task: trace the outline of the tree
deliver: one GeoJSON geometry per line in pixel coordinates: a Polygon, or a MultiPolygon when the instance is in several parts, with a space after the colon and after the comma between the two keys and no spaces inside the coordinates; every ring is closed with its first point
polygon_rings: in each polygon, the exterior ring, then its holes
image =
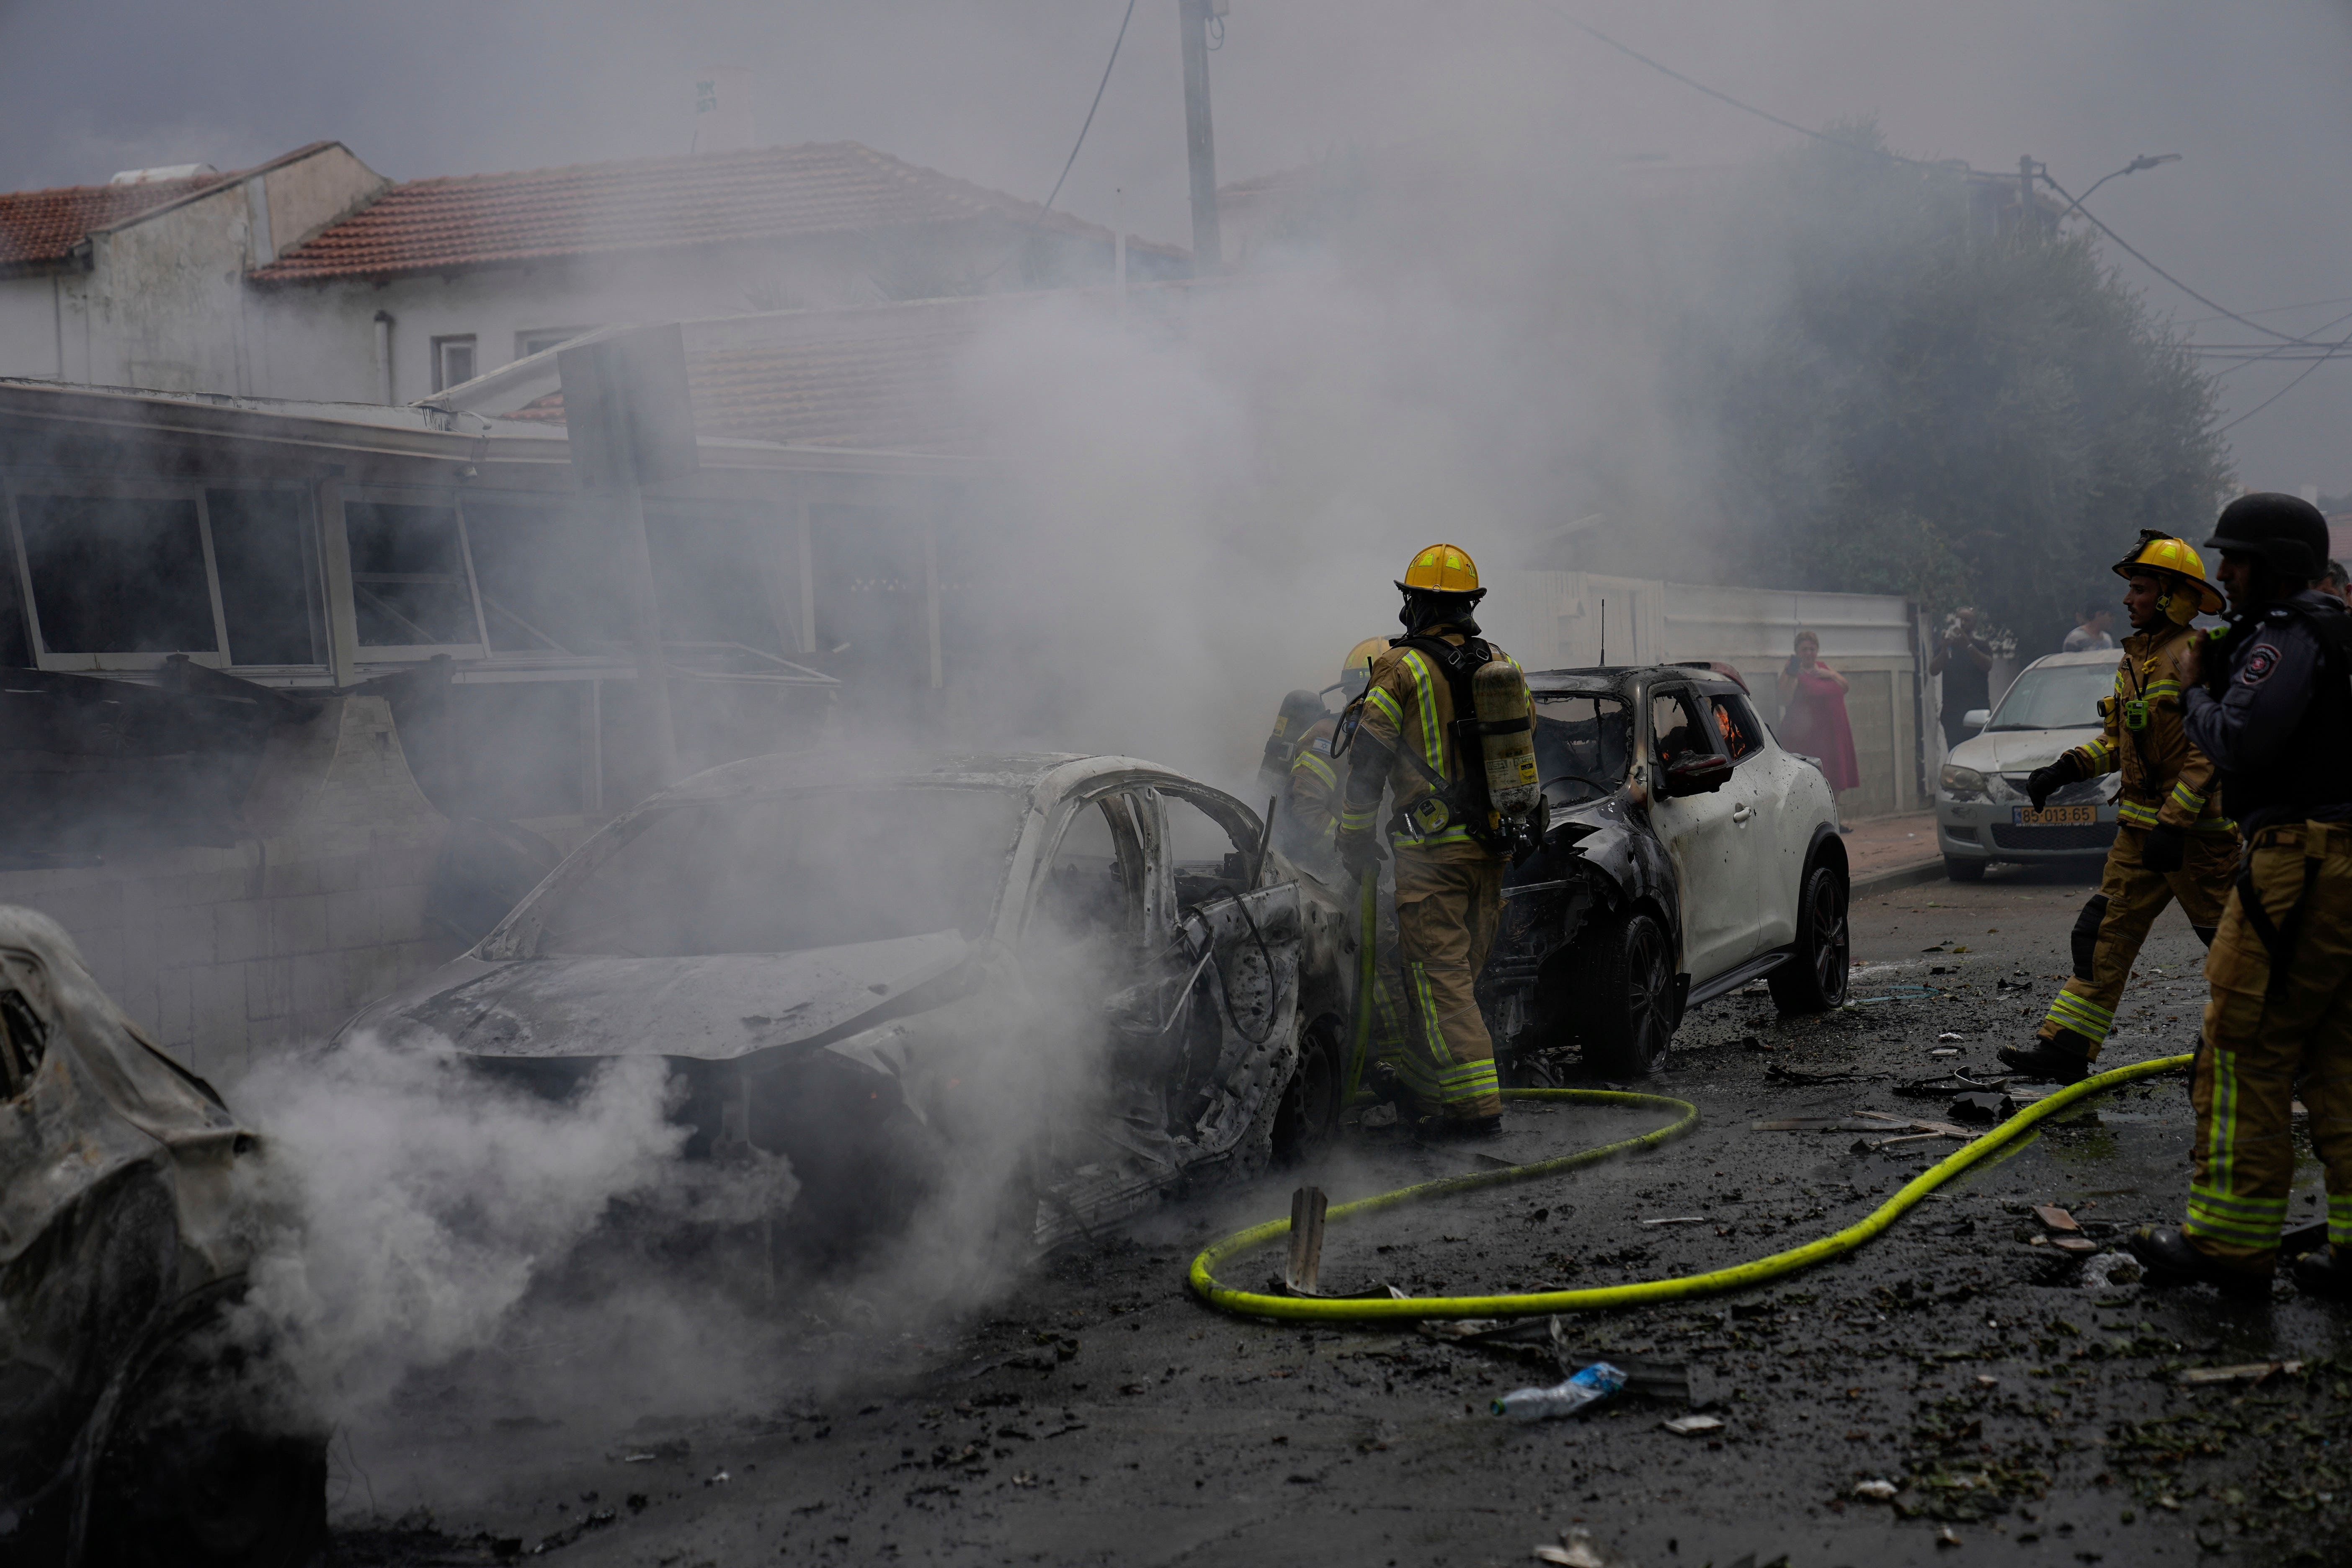
{"type": "Polygon", "coordinates": [[[2056,233],[2052,208],[2021,209],[2017,192],[1948,167],[1920,167],[1873,154],[1883,141],[1867,122],[1837,128],[1843,145],[1815,143],[1781,160],[1748,195],[1729,306],[1686,322],[1675,355],[1684,397],[1718,430],[1724,549],[1752,580],[1843,591],[1906,593],[1936,611],[1974,602],[2032,651],[2052,646],[2144,527],[2201,540],[2231,475],[2224,446],[2214,430],[2215,386],[2085,236],[2056,233]]]}

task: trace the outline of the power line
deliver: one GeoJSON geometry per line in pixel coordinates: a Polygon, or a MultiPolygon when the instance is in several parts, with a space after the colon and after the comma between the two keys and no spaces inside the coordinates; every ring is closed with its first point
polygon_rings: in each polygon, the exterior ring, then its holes
{"type": "Polygon", "coordinates": [[[1104,94],[1135,7],[1136,0],[1129,0],[1124,15],[1103,73],[1076,139],[1062,170],[1038,215],[1039,220],[1051,209],[1081,150],[1104,94]]]}
{"type": "Polygon", "coordinates": [[[2312,361],[2300,374],[2256,406],[2217,428],[2214,435],[2223,434],[2254,416],[2293,390],[2326,360],[2323,357],[2312,361]]]}
{"type": "Polygon", "coordinates": [[[2286,343],[2305,343],[2310,340],[2279,332],[2219,304],[2177,279],[2125,240],[2095,214],[2074,198],[2048,174],[2045,165],[2038,176],[2057,194],[2074,203],[2073,208],[2097,228],[2120,248],[2139,261],[2160,278],[2225,318],[2286,343]]]}

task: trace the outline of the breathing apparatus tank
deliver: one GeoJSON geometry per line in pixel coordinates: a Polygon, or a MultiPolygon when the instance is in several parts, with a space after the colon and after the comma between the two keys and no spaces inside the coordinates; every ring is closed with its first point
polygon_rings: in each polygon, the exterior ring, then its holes
{"type": "Polygon", "coordinates": [[[1541,795],[1533,739],[1532,721],[1526,684],[1520,670],[1506,659],[1493,659],[1479,668],[1472,679],[1486,784],[1491,806],[1505,826],[1516,828],[1536,812],[1541,795]]]}
{"type": "Polygon", "coordinates": [[[1285,697],[1263,752],[1259,779],[1260,790],[1270,795],[1280,795],[1303,736],[1317,723],[1329,715],[1320,694],[1302,689],[1292,690],[1285,697]]]}

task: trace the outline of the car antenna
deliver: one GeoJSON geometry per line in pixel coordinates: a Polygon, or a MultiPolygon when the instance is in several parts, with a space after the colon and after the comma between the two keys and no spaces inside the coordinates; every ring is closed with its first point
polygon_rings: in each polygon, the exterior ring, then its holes
{"type": "Polygon", "coordinates": [[[1599,664],[1601,668],[1607,668],[1606,650],[1606,618],[1607,602],[1605,596],[1600,599],[1600,652],[1599,664]]]}

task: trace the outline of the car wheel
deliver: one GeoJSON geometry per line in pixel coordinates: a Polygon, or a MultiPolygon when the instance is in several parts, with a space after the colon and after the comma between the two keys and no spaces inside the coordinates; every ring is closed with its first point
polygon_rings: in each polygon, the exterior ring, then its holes
{"type": "Polygon", "coordinates": [[[1988,868],[1988,862],[1945,857],[1943,864],[1948,879],[1957,882],[1970,883],[1982,881],[1988,868]]]}
{"type": "Polygon", "coordinates": [[[1777,1007],[1783,1012],[1822,1012],[1842,1005],[1846,997],[1851,945],[1847,878],[1833,866],[1816,863],[1803,881],[1797,918],[1794,956],[1769,973],[1767,982],[1777,1007]]]}
{"type": "Polygon", "coordinates": [[[1297,1062],[1283,1092],[1273,1131],[1273,1158],[1277,1166],[1294,1165],[1316,1159],[1328,1148],[1339,1123],[1343,1086],[1343,1050],[1337,1030],[1327,1021],[1320,1021],[1302,1030],[1297,1062]]]}
{"type": "Polygon", "coordinates": [[[1613,931],[1601,936],[1587,948],[1581,994],[1594,999],[1594,1013],[1582,1027],[1586,1067],[1624,1077],[1642,1077],[1664,1066],[1676,1025],[1674,967],[1670,946],[1657,920],[1636,912],[1613,931]]]}

